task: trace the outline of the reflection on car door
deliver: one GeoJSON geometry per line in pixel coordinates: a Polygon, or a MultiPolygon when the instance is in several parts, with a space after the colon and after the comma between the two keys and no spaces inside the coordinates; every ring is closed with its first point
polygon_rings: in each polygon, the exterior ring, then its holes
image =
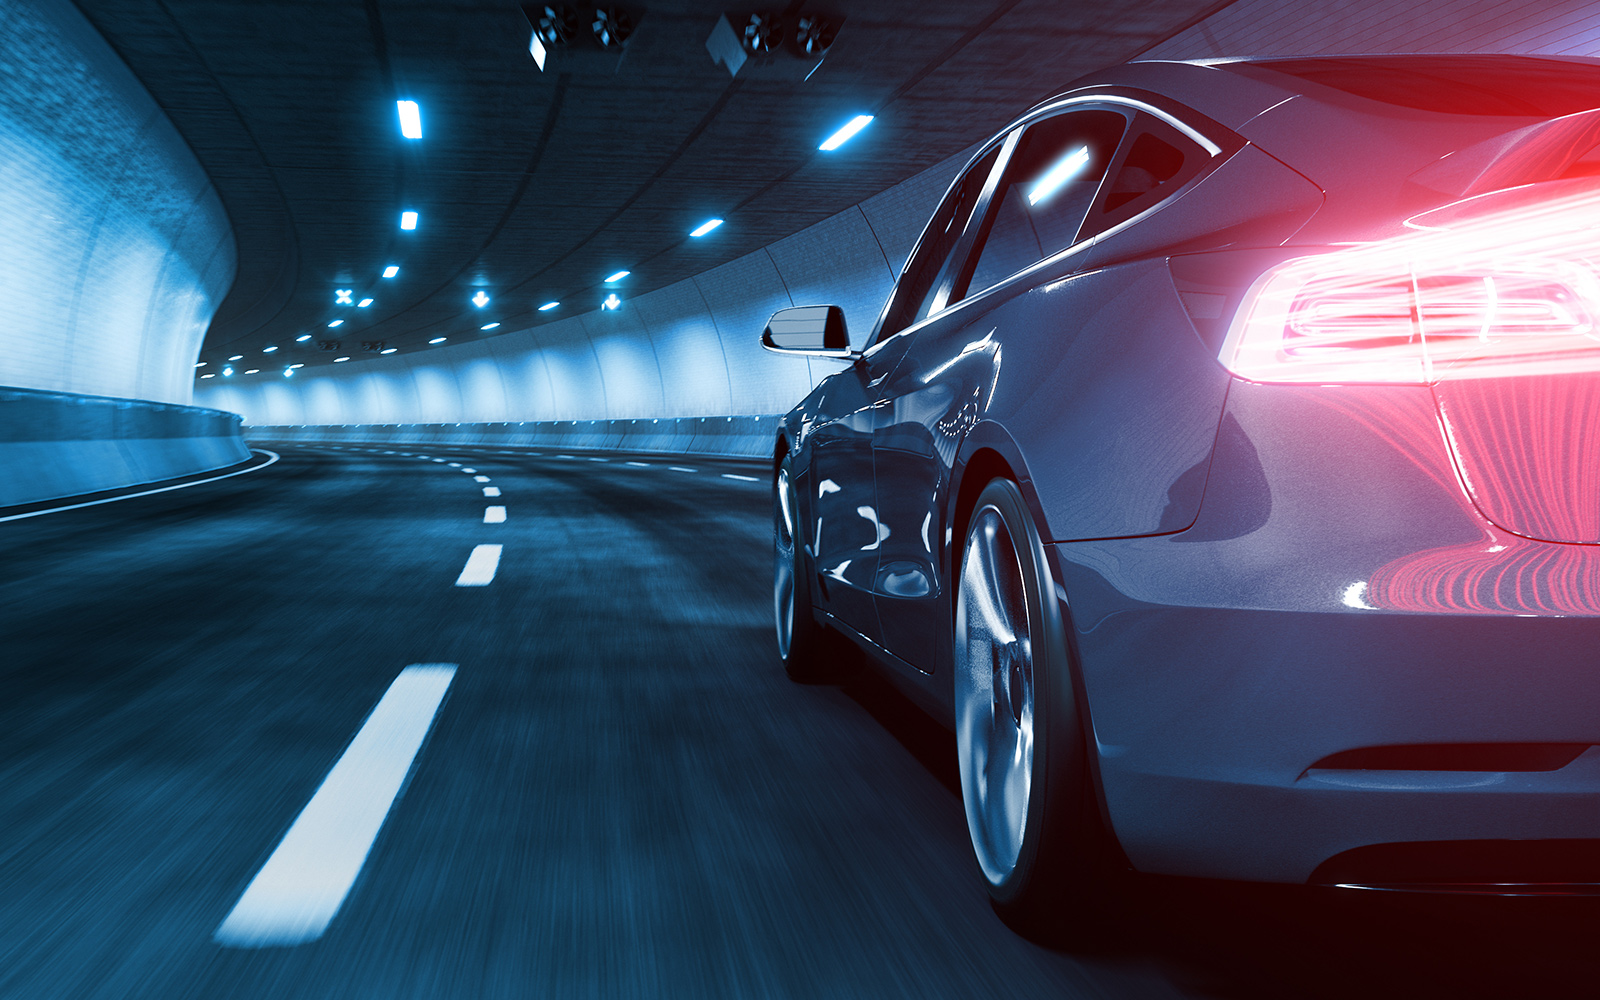
{"type": "MultiPolygon", "coordinates": [[[[884,644],[899,657],[926,671],[938,671],[949,648],[950,606],[945,558],[951,466],[962,438],[983,415],[999,377],[1005,334],[985,311],[955,309],[934,316],[909,335],[910,344],[896,370],[880,385],[879,419],[874,428],[874,458],[880,518],[886,528],[874,588],[884,644]]],[[[959,302],[971,284],[998,281],[1073,244],[1129,120],[1119,111],[1098,108],[1072,111],[1034,122],[1008,144],[1009,155],[977,215],[970,236],[946,265],[944,304],[959,302]]]]}

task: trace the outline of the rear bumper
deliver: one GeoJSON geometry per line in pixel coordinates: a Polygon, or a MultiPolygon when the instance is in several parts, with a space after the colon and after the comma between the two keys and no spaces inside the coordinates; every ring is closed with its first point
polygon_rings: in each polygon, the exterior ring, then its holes
{"type": "Polygon", "coordinates": [[[1068,601],[1110,823],[1133,865],[1146,872],[1303,883],[1329,858],[1368,845],[1432,841],[1600,840],[1600,662],[1600,548],[1529,542],[1498,530],[1473,508],[1455,476],[1425,389],[1305,389],[1236,385],[1230,396],[1199,519],[1188,531],[1148,538],[1056,543],[1051,548],[1068,601]],[[1415,771],[1312,768],[1332,754],[1374,746],[1567,742],[1592,746],[1569,763],[1550,771],[1415,771]]]}

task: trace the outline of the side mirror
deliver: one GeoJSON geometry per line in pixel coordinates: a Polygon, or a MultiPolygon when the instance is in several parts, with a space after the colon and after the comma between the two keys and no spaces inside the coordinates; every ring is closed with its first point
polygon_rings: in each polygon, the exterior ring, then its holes
{"type": "Polygon", "coordinates": [[[828,357],[849,360],[860,355],[850,349],[844,314],[840,307],[832,305],[785,308],[774,313],[762,335],[762,347],[775,352],[800,355],[828,357]]]}

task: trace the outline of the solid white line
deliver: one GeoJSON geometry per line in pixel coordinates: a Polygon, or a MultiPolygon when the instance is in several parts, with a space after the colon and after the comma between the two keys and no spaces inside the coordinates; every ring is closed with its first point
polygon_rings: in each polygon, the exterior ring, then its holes
{"type": "Polygon", "coordinates": [[[494,523],[504,523],[506,520],[506,507],[502,505],[492,505],[485,508],[483,523],[489,524],[494,523]]]}
{"type": "Polygon", "coordinates": [[[734,474],[722,474],[721,478],[739,481],[750,482],[758,482],[762,481],[758,477],[754,477],[734,474]]]}
{"type": "Polygon", "coordinates": [[[486,476],[482,475],[474,476],[475,481],[479,483],[485,483],[491,481],[491,477],[486,476]]]}
{"type": "Polygon", "coordinates": [[[214,941],[232,947],[288,946],[314,940],[323,934],[351,889],[433,723],[458,665],[441,663],[408,665],[395,679],[296,820],[215,933],[214,941]]]}
{"type": "Polygon", "coordinates": [[[501,544],[484,544],[475,546],[455,584],[459,587],[468,586],[486,586],[494,579],[503,548],[501,544]]]}
{"type": "Polygon", "coordinates": [[[483,487],[483,495],[486,497],[497,497],[501,495],[501,492],[499,488],[494,486],[483,487]]]}
{"type": "Polygon", "coordinates": [[[51,513],[88,507],[122,500],[151,495],[208,483],[264,469],[280,460],[280,455],[267,449],[251,449],[252,453],[264,454],[270,456],[270,460],[258,466],[218,476],[119,496],[43,509],[0,517],[0,522],[29,518],[51,513]]]}

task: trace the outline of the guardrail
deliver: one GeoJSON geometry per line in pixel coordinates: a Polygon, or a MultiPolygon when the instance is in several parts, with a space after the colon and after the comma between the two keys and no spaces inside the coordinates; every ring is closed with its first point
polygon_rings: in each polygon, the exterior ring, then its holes
{"type": "Polygon", "coordinates": [[[246,436],[253,440],[310,443],[337,443],[352,442],[394,444],[565,448],[746,457],[769,457],[773,454],[780,417],[774,414],[711,417],[482,423],[316,425],[254,425],[243,428],[246,436]]]}
{"type": "Polygon", "coordinates": [[[18,388],[0,387],[0,507],[101,491],[169,479],[233,465],[249,458],[238,415],[199,407],[18,388]]]}

